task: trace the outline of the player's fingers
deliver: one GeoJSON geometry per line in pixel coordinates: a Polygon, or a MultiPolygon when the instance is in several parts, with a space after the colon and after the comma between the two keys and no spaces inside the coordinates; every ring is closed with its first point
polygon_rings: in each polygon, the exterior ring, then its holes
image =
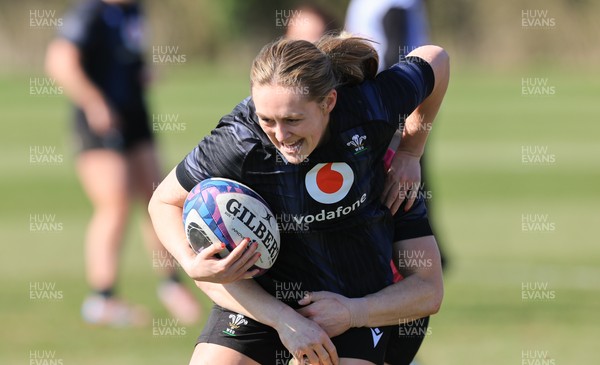
{"type": "Polygon", "coordinates": [[[389,195],[394,186],[396,186],[396,180],[395,182],[393,176],[393,172],[390,168],[390,170],[388,170],[384,185],[384,188],[382,194],[382,201],[386,202],[389,195]]]}
{"type": "Polygon", "coordinates": [[[315,349],[315,351],[319,359],[319,364],[326,365],[330,365],[332,364],[332,360],[330,355],[328,351],[322,346],[320,346],[315,349]]]}
{"type": "Polygon", "coordinates": [[[303,296],[303,298],[298,301],[298,304],[301,305],[307,305],[311,303],[312,301],[312,293],[308,292],[303,296]]]}
{"type": "Polygon", "coordinates": [[[260,270],[260,269],[256,268],[258,269],[250,270],[252,271],[247,271],[242,275],[241,279],[251,279],[255,277],[255,276],[259,274],[260,270]]]}
{"type": "Polygon", "coordinates": [[[245,279],[250,278],[257,274],[260,270],[256,269],[249,271],[254,264],[258,261],[262,253],[258,252],[254,252],[254,253],[250,255],[248,260],[242,265],[240,267],[238,270],[238,274],[240,278],[245,279]]]}
{"type": "Polygon", "coordinates": [[[328,339],[328,341],[324,343],[324,347],[327,352],[329,356],[330,363],[334,365],[338,365],[339,363],[339,359],[336,348],[332,341],[328,339]]]}
{"type": "Polygon", "coordinates": [[[401,200],[398,196],[397,198],[393,203],[390,209],[391,214],[393,215],[397,214],[396,213],[399,209],[401,205],[403,200],[401,200]]]}
{"type": "Polygon", "coordinates": [[[395,186],[400,186],[394,189],[389,192],[388,197],[386,204],[393,214],[397,211],[400,204],[404,201],[406,194],[405,183],[401,182],[395,186]]]}
{"type": "Polygon", "coordinates": [[[395,200],[398,199],[398,190],[394,189],[392,189],[388,192],[387,197],[385,203],[385,205],[389,208],[391,208],[395,200]]]}
{"type": "Polygon", "coordinates": [[[304,354],[303,361],[302,363],[307,364],[305,363],[312,364],[320,364],[318,355],[313,351],[315,350],[310,349],[304,354]]]}
{"type": "Polygon", "coordinates": [[[248,247],[250,240],[249,238],[244,238],[229,254],[224,260],[226,261],[224,261],[227,265],[231,265],[238,261],[244,254],[246,250],[248,247]]]}
{"type": "Polygon", "coordinates": [[[232,261],[225,263],[230,266],[230,268],[234,274],[240,278],[243,277],[250,267],[255,264],[260,256],[260,253],[257,257],[256,252],[259,244],[255,242],[251,243],[248,242],[243,244],[245,246],[240,248],[243,249],[241,256],[232,258],[232,261]]]}
{"type": "Polygon", "coordinates": [[[197,255],[203,258],[208,258],[217,254],[225,248],[226,246],[225,244],[220,242],[216,242],[205,248],[197,255]]]}
{"type": "Polygon", "coordinates": [[[408,194],[407,202],[404,208],[404,211],[409,211],[416,199],[418,192],[418,190],[410,190],[408,194]]]}

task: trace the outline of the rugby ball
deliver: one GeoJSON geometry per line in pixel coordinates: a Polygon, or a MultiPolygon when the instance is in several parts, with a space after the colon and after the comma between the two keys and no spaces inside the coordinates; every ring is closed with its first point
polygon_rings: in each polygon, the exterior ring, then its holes
{"type": "Polygon", "coordinates": [[[217,255],[223,259],[246,237],[250,238],[251,242],[258,242],[257,250],[261,255],[253,268],[260,268],[260,276],[273,265],[278,255],[280,247],[280,236],[276,219],[268,205],[255,191],[240,183],[229,179],[219,178],[209,178],[196,185],[189,193],[184,203],[183,210],[183,223],[188,241],[194,251],[198,253],[212,244],[221,242],[225,244],[225,248],[217,255]]]}

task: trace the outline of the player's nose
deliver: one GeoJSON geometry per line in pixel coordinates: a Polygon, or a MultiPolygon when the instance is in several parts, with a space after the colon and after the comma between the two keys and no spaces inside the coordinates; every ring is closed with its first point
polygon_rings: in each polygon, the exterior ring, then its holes
{"type": "Polygon", "coordinates": [[[284,124],[285,123],[276,123],[275,128],[274,126],[275,137],[280,143],[286,141],[291,135],[291,134],[287,128],[284,124]]]}

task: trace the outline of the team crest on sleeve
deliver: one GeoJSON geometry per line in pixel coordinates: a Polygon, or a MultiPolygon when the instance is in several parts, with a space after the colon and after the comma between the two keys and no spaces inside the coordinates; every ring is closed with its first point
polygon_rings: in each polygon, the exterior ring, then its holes
{"type": "Polygon", "coordinates": [[[343,199],[347,195],[351,188],[354,181],[354,173],[348,164],[341,162],[331,162],[329,163],[320,163],[314,166],[307,174],[305,178],[305,182],[306,188],[310,196],[315,200],[324,204],[331,204],[336,203],[343,199]]]}
{"type": "Polygon", "coordinates": [[[354,148],[354,153],[355,155],[363,152],[367,150],[368,149],[364,146],[364,142],[367,138],[367,135],[363,135],[359,136],[358,134],[354,134],[351,139],[346,145],[354,148]]]}

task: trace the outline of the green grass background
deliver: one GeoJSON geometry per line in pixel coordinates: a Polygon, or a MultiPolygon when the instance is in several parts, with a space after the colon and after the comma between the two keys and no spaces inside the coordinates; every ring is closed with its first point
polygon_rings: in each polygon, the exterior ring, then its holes
{"type": "MultiPolygon", "coordinates": [[[[546,68],[492,74],[465,70],[454,72],[446,99],[432,133],[429,154],[435,209],[433,213],[442,244],[450,257],[442,311],[431,320],[431,331],[418,358],[424,365],[522,364],[522,351],[546,351],[555,364],[589,364],[598,358],[598,329],[600,325],[600,251],[598,229],[600,225],[600,106],[600,78],[596,75],[546,68]],[[545,146],[557,161],[547,166],[528,166],[521,163],[521,146],[545,146]],[[544,77],[556,89],[556,95],[521,96],[521,78],[544,77]],[[528,282],[544,282],[556,295],[552,301],[522,301],[521,284],[528,282]],[[521,214],[545,214],[554,225],[555,231],[529,232],[521,230],[521,214]]],[[[83,274],[83,235],[91,209],[74,175],[74,157],[70,134],[69,113],[65,96],[29,96],[29,79],[42,74],[0,75],[1,138],[0,281],[0,364],[30,364],[30,352],[51,351],[66,364],[187,364],[201,325],[186,327],[183,336],[153,336],[152,326],[140,329],[116,329],[92,328],[82,323],[79,314],[80,302],[87,292],[83,274]],[[31,146],[52,146],[63,156],[63,163],[39,165],[29,163],[31,146]],[[28,293],[31,282],[51,282],[64,294],[61,300],[31,300],[28,293]],[[30,214],[53,214],[64,229],[53,232],[32,232],[29,228],[30,214]]],[[[224,67],[182,65],[161,69],[151,96],[153,113],[178,114],[187,132],[158,132],[161,161],[165,172],[172,168],[218,120],[248,93],[247,74],[224,67]]],[[[119,291],[129,301],[148,305],[155,320],[169,317],[154,295],[157,281],[136,225],[144,206],[133,213],[125,248],[119,291]]],[[[198,293],[208,311],[209,301],[198,293]]]]}

